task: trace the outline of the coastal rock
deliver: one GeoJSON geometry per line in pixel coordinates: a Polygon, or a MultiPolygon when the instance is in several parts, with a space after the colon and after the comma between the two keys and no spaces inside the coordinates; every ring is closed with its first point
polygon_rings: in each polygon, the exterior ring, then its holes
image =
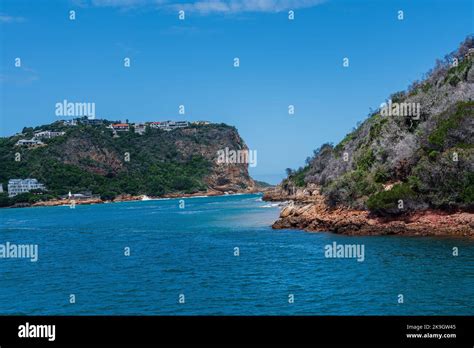
{"type": "Polygon", "coordinates": [[[75,205],[82,205],[93,204],[104,203],[101,199],[97,198],[92,198],[90,199],[72,200],[66,199],[50,200],[37,202],[31,205],[32,206],[36,207],[43,206],[57,206],[68,205],[70,206],[74,204],[75,205]]]}
{"type": "Polygon", "coordinates": [[[287,205],[289,206],[284,207],[281,212],[280,215],[281,218],[286,218],[294,213],[294,206],[292,205],[287,205]]]}
{"type": "Polygon", "coordinates": [[[466,212],[455,212],[451,213],[434,210],[427,210],[414,212],[401,216],[386,218],[372,216],[368,211],[343,208],[331,208],[325,204],[319,192],[313,192],[313,202],[309,203],[304,198],[301,202],[295,196],[283,196],[280,188],[276,193],[270,192],[266,195],[266,199],[278,197],[283,200],[292,198],[292,203],[282,208],[279,219],[271,226],[275,229],[302,229],[313,232],[331,232],[348,235],[445,235],[474,237],[474,214],[466,212]]]}

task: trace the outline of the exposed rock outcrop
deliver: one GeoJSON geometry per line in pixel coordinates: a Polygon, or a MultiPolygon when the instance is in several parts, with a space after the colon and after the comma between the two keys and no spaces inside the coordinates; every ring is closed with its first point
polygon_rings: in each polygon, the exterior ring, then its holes
{"type": "Polygon", "coordinates": [[[285,195],[285,191],[280,187],[271,192],[267,192],[264,196],[264,200],[288,201],[286,205],[282,208],[279,219],[271,226],[276,229],[302,229],[315,232],[331,232],[349,235],[442,235],[474,237],[474,214],[467,212],[448,212],[437,210],[427,210],[412,212],[397,217],[378,217],[365,210],[355,210],[345,207],[332,208],[327,205],[323,196],[317,187],[312,186],[310,191],[299,190],[295,195],[285,195]]]}

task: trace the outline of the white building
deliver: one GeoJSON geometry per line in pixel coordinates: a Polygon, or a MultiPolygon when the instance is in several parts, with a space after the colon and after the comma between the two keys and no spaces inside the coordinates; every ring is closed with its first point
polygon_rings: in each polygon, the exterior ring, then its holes
{"type": "Polygon", "coordinates": [[[120,123],[116,124],[112,124],[111,126],[113,130],[118,131],[129,131],[129,124],[125,123],[120,123]]]}
{"type": "Polygon", "coordinates": [[[22,139],[17,141],[16,146],[29,146],[27,147],[36,146],[44,145],[44,143],[42,141],[34,139],[22,139]]]}
{"type": "Polygon", "coordinates": [[[64,135],[66,133],[64,132],[58,132],[46,130],[47,131],[39,131],[34,133],[34,138],[37,139],[50,139],[55,137],[64,135]]]}
{"type": "Polygon", "coordinates": [[[70,120],[63,120],[63,125],[68,126],[77,126],[77,121],[76,119],[72,119],[70,120]]]}
{"type": "Polygon", "coordinates": [[[161,122],[150,122],[149,124],[150,128],[159,129],[161,126],[161,122]]]}
{"type": "Polygon", "coordinates": [[[191,124],[195,125],[199,125],[198,126],[204,125],[208,125],[211,123],[208,121],[196,121],[191,124]]]}
{"type": "Polygon", "coordinates": [[[10,179],[8,183],[8,193],[9,197],[13,197],[19,194],[27,192],[38,189],[44,190],[45,186],[37,181],[37,179],[28,178],[26,179],[10,179]]]}
{"type": "Polygon", "coordinates": [[[155,128],[167,131],[170,131],[179,128],[184,128],[189,126],[189,125],[188,121],[165,121],[161,122],[151,122],[150,125],[151,128],[155,128]]]}
{"type": "Polygon", "coordinates": [[[134,132],[140,134],[140,135],[144,134],[146,130],[146,126],[145,123],[135,123],[134,126],[134,132]]]}
{"type": "Polygon", "coordinates": [[[174,124],[174,128],[184,128],[189,126],[189,125],[188,121],[175,121],[174,124]]]}

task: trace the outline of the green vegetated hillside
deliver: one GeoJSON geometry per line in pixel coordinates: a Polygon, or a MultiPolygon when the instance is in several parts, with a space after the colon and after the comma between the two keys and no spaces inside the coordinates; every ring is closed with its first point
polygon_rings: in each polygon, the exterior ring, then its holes
{"type": "Polygon", "coordinates": [[[474,202],[474,84],[473,52],[468,53],[474,46],[473,36],[469,36],[460,46],[458,50],[446,56],[443,61],[438,61],[434,69],[420,82],[413,83],[407,91],[395,93],[390,98],[392,103],[419,103],[420,117],[388,116],[381,107],[374,112],[337,145],[325,144],[315,151],[313,157],[307,159],[306,166],[294,171],[288,170],[290,176],[280,185],[289,191],[293,186],[304,187],[310,184],[318,184],[329,206],[344,206],[357,209],[368,209],[380,215],[398,214],[404,211],[429,208],[448,209],[472,209],[474,202]],[[397,209],[399,200],[403,200],[404,210],[397,209]]]}
{"type": "Polygon", "coordinates": [[[160,196],[171,193],[193,193],[210,190],[235,192],[253,187],[253,180],[249,177],[246,164],[216,164],[217,151],[227,148],[238,150],[247,148],[235,128],[224,124],[214,124],[177,129],[169,132],[148,127],[144,135],[133,133],[133,128],[128,132],[118,132],[119,138],[114,138],[111,130],[104,125],[96,126],[81,124],[74,126],[64,126],[60,121],[52,124],[34,128],[24,128],[23,134],[0,139],[0,181],[6,190],[8,179],[19,178],[35,178],[46,185],[47,191],[40,194],[23,194],[8,200],[5,193],[1,195],[3,205],[26,201],[31,202],[53,198],[66,194],[87,191],[100,195],[102,199],[112,199],[120,194],[160,196]],[[20,139],[31,139],[33,132],[39,130],[65,131],[67,134],[44,141],[46,146],[30,149],[14,145],[20,139]],[[21,161],[15,161],[15,156],[19,152],[21,161]]]}

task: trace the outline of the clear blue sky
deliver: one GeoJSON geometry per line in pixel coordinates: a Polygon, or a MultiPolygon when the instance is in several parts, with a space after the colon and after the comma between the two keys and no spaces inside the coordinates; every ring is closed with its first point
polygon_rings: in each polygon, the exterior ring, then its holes
{"type": "Polygon", "coordinates": [[[135,121],[174,119],[207,120],[235,125],[250,148],[258,151],[258,166],[250,170],[254,178],[276,183],[283,177],[285,168],[301,166],[314,149],[326,142],[338,142],[361,120],[393,92],[404,89],[433,66],[435,60],[453,50],[473,29],[472,0],[391,1],[287,0],[235,1],[231,0],[196,1],[96,0],[46,1],[2,0],[0,5],[1,51],[0,77],[1,81],[0,136],[10,135],[24,128],[56,121],[54,105],[60,101],[95,102],[97,117],[135,121]],[[182,6],[186,11],[186,21],[178,21],[178,10],[182,6]],[[287,17],[289,8],[295,9],[295,21],[289,21],[287,17]],[[177,109],[180,104],[186,105],[186,116],[180,116],[177,109]],[[123,68],[124,57],[131,57],[131,68],[123,68]],[[233,57],[240,57],[241,68],[233,68],[233,57]],[[350,57],[350,68],[342,68],[343,57],[350,57]],[[68,20],[69,10],[76,10],[76,21],[68,20]],[[22,58],[22,68],[14,68],[15,57],[22,58]],[[296,115],[288,115],[288,104],[295,105],[296,115]],[[397,10],[404,10],[404,21],[397,20],[397,10]]]}

